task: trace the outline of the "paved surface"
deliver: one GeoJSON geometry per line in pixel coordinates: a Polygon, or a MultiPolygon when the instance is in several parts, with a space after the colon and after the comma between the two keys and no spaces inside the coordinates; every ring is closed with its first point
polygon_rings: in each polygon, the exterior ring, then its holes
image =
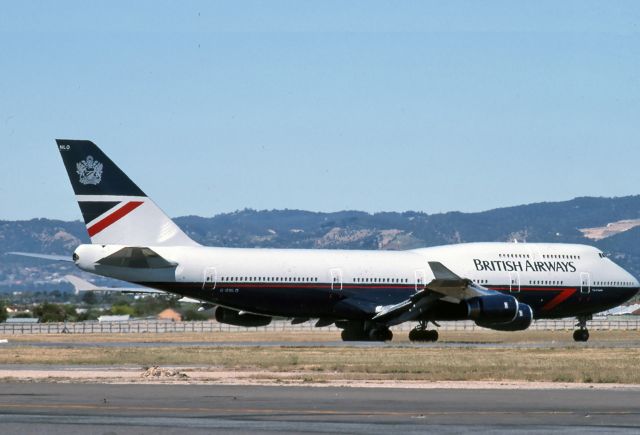
{"type": "Polygon", "coordinates": [[[155,342],[144,341],[102,342],[83,341],[79,342],[50,341],[34,342],[27,342],[13,341],[9,339],[8,343],[1,345],[0,349],[15,347],[79,348],[93,347],[123,348],[174,347],[201,347],[218,348],[241,347],[293,348],[306,347],[330,348],[337,347],[370,348],[386,347],[393,348],[412,348],[419,347],[442,348],[470,348],[541,349],[564,348],[571,346],[590,348],[633,348],[640,347],[640,340],[608,341],[593,341],[585,343],[578,343],[571,341],[563,341],[551,342],[547,341],[533,342],[467,342],[445,341],[433,343],[386,342],[353,342],[331,341],[249,341],[202,342],[196,341],[155,342]]]}
{"type": "Polygon", "coordinates": [[[443,433],[547,433],[552,430],[561,430],[565,433],[638,433],[640,429],[640,390],[441,390],[230,386],[36,384],[1,383],[0,388],[0,432],[27,434],[76,434],[241,433],[353,433],[361,434],[422,433],[428,430],[443,433]]]}

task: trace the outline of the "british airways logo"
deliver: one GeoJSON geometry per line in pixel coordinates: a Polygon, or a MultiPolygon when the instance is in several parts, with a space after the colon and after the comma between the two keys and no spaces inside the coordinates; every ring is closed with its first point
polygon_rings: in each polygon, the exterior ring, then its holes
{"type": "Polygon", "coordinates": [[[103,164],[94,159],[90,154],[85,160],[78,162],[76,166],[79,177],[79,182],[84,185],[95,185],[100,184],[103,170],[103,164]]]}
{"type": "Polygon", "coordinates": [[[577,269],[572,261],[531,261],[527,260],[523,261],[517,260],[488,260],[474,259],[474,264],[477,271],[494,271],[517,272],[576,272],[577,269]]]}

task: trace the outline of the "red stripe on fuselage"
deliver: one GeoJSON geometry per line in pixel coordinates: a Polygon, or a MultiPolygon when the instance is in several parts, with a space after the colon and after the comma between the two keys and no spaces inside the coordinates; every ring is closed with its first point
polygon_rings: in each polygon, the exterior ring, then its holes
{"type": "Polygon", "coordinates": [[[93,225],[87,229],[90,237],[92,237],[105,229],[125,216],[134,210],[138,207],[144,203],[141,201],[131,201],[93,225]]]}
{"type": "Polygon", "coordinates": [[[572,296],[577,290],[577,288],[563,288],[565,289],[560,289],[560,293],[544,305],[542,308],[545,311],[549,311],[572,296]]]}

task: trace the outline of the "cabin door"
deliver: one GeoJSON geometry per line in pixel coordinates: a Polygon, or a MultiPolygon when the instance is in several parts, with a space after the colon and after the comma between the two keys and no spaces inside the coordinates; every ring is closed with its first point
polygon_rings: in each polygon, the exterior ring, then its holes
{"type": "Polygon", "coordinates": [[[426,284],[426,273],[424,269],[418,269],[420,270],[415,270],[414,274],[415,278],[415,291],[417,292],[424,289],[426,284]]]}
{"type": "Polygon", "coordinates": [[[589,294],[590,292],[590,274],[586,272],[582,272],[581,274],[580,272],[580,290],[582,294],[589,294]]]}
{"type": "Polygon", "coordinates": [[[203,278],[203,290],[214,290],[216,286],[217,279],[217,275],[216,268],[212,267],[208,267],[204,269],[203,278]]]}
{"type": "Polygon", "coordinates": [[[331,289],[339,291],[342,290],[343,281],[342,270],[337,268],[332,268],[334,269],[330,269],[331,283],[331,289]]]}
{"type": "Polygon", "coordinates": [[[518,272],[509,272],[509,284],[510,292],[515,293],[521,292],[520,291],[520,277],[518,272]]]}

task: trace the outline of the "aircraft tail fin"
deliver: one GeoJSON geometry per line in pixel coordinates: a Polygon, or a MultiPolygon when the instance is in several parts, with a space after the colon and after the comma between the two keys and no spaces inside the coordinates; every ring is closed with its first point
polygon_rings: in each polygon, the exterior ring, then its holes
{"type": "Polygon", "coordinates": [[[167,246],[182,245],[193,246],[198,244],[186,235],[132,180],[91,141],[58,139],[56,141],[78,202],[92,243],[97,244],[119,244],[131,246],[167,246]]]}

